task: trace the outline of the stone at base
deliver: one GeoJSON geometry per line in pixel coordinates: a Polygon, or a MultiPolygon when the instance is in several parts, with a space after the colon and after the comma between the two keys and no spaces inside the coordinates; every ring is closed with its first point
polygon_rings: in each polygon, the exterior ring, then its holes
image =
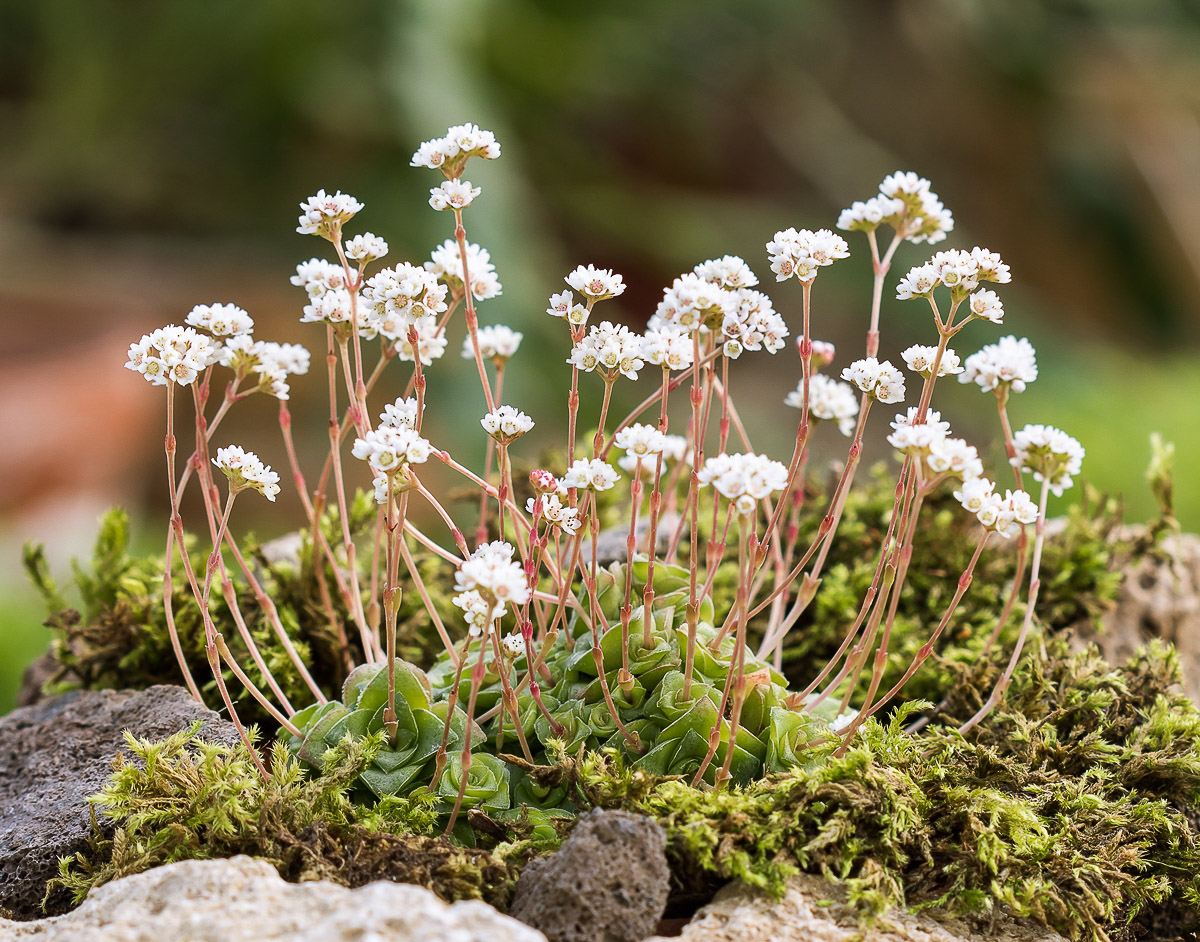
{"type": "Polygon", "coordinates": [[[33,923],[0,922],[0,938],[17,942],[270,942],[277,939],[295,942],[544,942],[545,936],[480,902],[444,903],[428,890],[415,886],[377,882],[353,891],[324,881],[300,884],[285,883],[268,863],[243,856],[227,860],[186,861],[161,867],[96,888],[75,912],[33,923]]]}

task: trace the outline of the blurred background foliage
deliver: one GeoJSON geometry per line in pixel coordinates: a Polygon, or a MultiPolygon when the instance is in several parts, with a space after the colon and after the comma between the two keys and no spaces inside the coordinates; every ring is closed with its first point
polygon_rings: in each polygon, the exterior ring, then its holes
{"type": "MultiPolygon", "coordinates": [[[[320,243],[293,233],[297,202],[320,187],[350,191],[368,204],[360,223],[392,243],[390,259],[420,262],[451,226],[424,204],[435,175],[407,167],[417,143],[467,120],[496,131],[505,157],[469,174],[485,195],[467,214],[468,236],[491,250],[505,294],[481,306],[481,320],[524,330],[529,353],[510,368],[505,397],[537,418],[546,445],[565,412],[565,330],[541,312],[570,267],[589,262],[621,271],[630,290],[605,313],[640,328],[671,278],[703,259],[733,252],[769,276],[763,245],[777,228],[833,226],[839,209],[871,195],[886,172],[908,168],[928,177],[958,221],[947,247],[989,246],[1013,266],[1004,328],[973,324],[956,345],[963,357],[1006,332],[1029,336],[1038,349],[1042,377],[1011,405],[1015,424],[1050,422],[1077,435],[1089,451],[1084,478],[1125,500],[1134,521],[1155,509],[1142,478],[1153,430],[1178,443],[1177,513],[1186,528],[1200,525],[1196,404],[1200,394],[1200,4],[1186,0],[892,0],[606,0],[439,0],[131,2],[127,0],[0,0],[0,437],[0,520],[5,558],[0,616],[7,656],[0,661],[0,709],[10,704],[11,682],[47,638],[17,576],[17,545],[27,537],[45,539],[58,559],[85,550],[102,507],[125,502],[157,543],[167,491],[161,477],[161,395],[119,367],[128,341],[206,301],[233,301],[252,311],[261,337],[320,344],[297,322],[303,298],[287,281],[295,262],[323,251],[320,243]]],[[[850,240],[854,257],[823,274],[815,296],[814,334],[839,344],[839,368],[860,351],[869,300],[869,262],[862,237],[850,240]]],[[[799,376],[791,348],[778,356],[747,355],[733,375],[756,448],[783,452],[795,430],[781,400],[799,376]]],[[[991,399],[954,387],[940,401],[959,431],[981,444],[997,437],[991,399]]],[[[250,403],[227,431],[279,467],[284,461],[269,403],[250,403]]],[[[932,336],[922,310],[884,297],[883,355],[932,336]]],[[[481,402],[459,395],[434,415],[436,433],[471,454],[481,402]]],[[[453,333],[447,358],[434,369],[430,394],[472,379],[453,333]]],[[[295,414],[322,407],[316,376],[296,392],[295,414]]],[[[765,284],[785,316],[796,312],[799,290],[765,284]]],[[[928,248],[905,246],[896,257],[899,274],[928,256],[928,248]]],[[[267,516],[245,520],[270,535],[291,525],[267,516]]],[[[315,454],[326,434],[315,419],[303,440],[315,454]]],[[[844,445],[826,433],[820,457],[837,458],[844,445]]]]}

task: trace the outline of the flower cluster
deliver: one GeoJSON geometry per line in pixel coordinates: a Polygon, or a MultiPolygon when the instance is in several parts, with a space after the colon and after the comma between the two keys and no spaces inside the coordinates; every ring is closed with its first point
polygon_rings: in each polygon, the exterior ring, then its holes
{"type": "Polygon", "coordinates": [[[933,244],[944,239],[954,227],[953,217],[930,187],[930,181],[911,172],[897,172],[887,176],[880,185],[879,193],[865,202],[857,201],[841,213],[837,225],[844,230],[874,231],[880,224],[887,224],[896,230],[898,236],[914,243],[926,242],[933,244]]]}
{"type": "Polygon", "coordinates": [[[632,424],[616,433],[614,440],[615,446],[625,451],[628,457],[632,457],[635,464],[661,454],[666,445],[666,436],[657,427],[644,424],[632,424]]]}
{"type": "Polygon", "coordinates": [[[430,443],[419,435],[413,428],[406,426],[382,425],[355,440],[352,450],[354,457],[367,461],[373,471],[390,475],[404,472],[409,465],[423,463],[429,458],[432,450],[430,443]]]}
{"type": "Polygon", "coordinates": [[[468,207],[481,192],[481,188],[472,186],[469,182],[458,180],[448,180],[443,182],[437,187],[431,188],[430,192],[429,205],[435,210],[460,210],[468,207]]]}
{"type": "Polygon", "coordinates": [[[190,385],[205,368],[215,362],[219,347],[210,338],[191,327],[169,325],[151,332],[129,346],[126,368],[140,373],[153,385],[163,386],[169,384],[190,385]]]}
{"type": "Polygon", "coordinates": [[[343,251],[348,259],[358,261],[361,266],[387,255],[389,247],[387,242],[382,238],[369,232],[355,235],[345,243],[343,251]]]}
{"type": "Polygon", "coordinates": [[[691,367],[694,360],[694,343],[691,335],[684,329],[670,325],[651,327],[642,335],[641,356],[647,362],[653,365],[660,366],[669,371],[682,371],[691,367]]]}
{"type": "Polygon", "coordinates": [[[491,438],[500,444],[507,444],[531,430],[534,424],[531,418],[526,414],[511,406],[503,405],[485,415],[481,421],[481,425],[491,438]]]}
{"type": "Polygon", "coordinates": [[[363,329],[371,335],[380,334],[391,341],[407,336],[407,327],[417,325],[422,319],[433,318],[446,311],[447,287],[431,272],[407,263],[401,263],[393,268],[383,269],[368,280],[362,291],[362,299],[368,313],[363,320],[363,329]]]}
{"type": "Polygon", "coordinates": [[[1039,515],[1038,506],[1024,490],[1006,490],[1004,497],[994,492],[994,482],[983,477],[964,480],[960,489],[954,491],[954,496],[967,511],[974,514],[982,526],[1007,538],[1012,538],[1019,533],[1022,526],[1036,522],[1039,515]]]}
{"type": "Polygon", "coordinates": [[[699,483],[703,486],[713,486],[718,493],[734,502],[735,509],[742,514],[752,514],[758,501],[788,486],[788,469],[783,464],[764,455],[754,454],[720,454],[708,459],[697,475],[699,483]]]}
{"type": "Polygon", "coordinates": [[[735,359],[744,350],[756,351],[765,347],[772,355],[782,349],[789,331],[781,316],[776,312],[770,298],[761,292],[746,288],[739,288],[732,292],[721,323],[721,332],[724,338],[723,354],[735,359]]]}
{"type": "Polygon", "coordinates": [[[1018,339],[1010,335],[986,346],[966,358],[965,370],[958,380],[963,383],[975,382],[985,393],[1005,388],[1018,393],[1024,391],[1028,383],[1038,379],[1035,349],[1026,338],[1018,339]]]}
{"type": "MultiPolygon", "coordinates": [[[[814,419],[836,421],[840,432],[847,437],[853,433],[860,407],[858,399],[850,385],[818,373],[810,377],[808,402],[810,413],[814,419]]],[[[794,391],[789,392],[784,401],[786,405],[796,408],[803,408],[803,381],[801,380],[794,391]]]]}
{"type": "MultiPolygon", "coordinates": [[[[490,259],[490,253],[475,243],[465,243],[467,274],[470,281],[472,297],[477,301],[487,300],[501,295],[502,288],[490,259]]],[[[430,260],[425,262],[423,267],[441,281],[445,282],[454,297],[462,294],[463,276],[463,262],[459,248],[455,241],[447,239],[432,251],[430,260]]]]}
{"type": "Polygon", "coordinates": [[[310,298],[318,298],[330,291],[346,288],[345,271],[341,265],[314,257],[297,265],[295,274],[290,279],[291,284],[304,288],[310,298]]]}
{"type": "MultiPolygon", "coordinates": [[[[897,285],[897,299],[902,300],[928,296],[939,286],[950,288],[954,297],[963,298],[975,290],[980,282],[1007,283],[1011,281],[1010,269],[997,254],[976,246],[973,250],[946,250],[935,253],[928,261],[909,270],[897,285]]],[[[992,291],[979,291],[979,299],[972,298],[971,315],[999,323],[1003,312],[999,300],[992,291]]]]}
{"type": "Polygon", "coordinates": [[[383,412],[379,415],[380,425],[401,428],[416,429],[417,423],[418,402],[415,397],[398,398],[392,403],[385,406],[383,412]]]}
{"type": "Polygon", "coordinates": [[[1077,440],[1059,429],[1041,424],[1031,424],[1018,431],[1013,437],[1016,454],[1011,463],[1022,471],[1030,471],[1036,481],[1046,481],[1050,490],[1055,496],[1059,496],[1073,485],[1074,476],[1080,472],[1085,451],[1077,440]]]}
{"type": "Polygon", "coordinates": [[[638,372],[645,364],[641,357],[642,338],[627,327],[604,321],[588,330],[587,335],[574,345],[570,356],[566,362],[586,372],[598,370],[610,381],[614,380],[619,374],[636,381],[638,372]]]}
{"type": "Polygon", "coordinates": [[[783,281],[793,277],[804,283],[809,283],[816,277],[819,268],[831,265],[835,260],[848,257],[849,251],[844,239],[830,230],[822,229],[817,231],[789,229],[776,232],[774,239],[766,244],[772,270],[776,275],[776,281],[783,281]]]}
{"type": "Polygon", "coordinates": [[[884,403],[895,403],[903,401],[906,391],[902,373],[888,361],[879,361],[873,356],[856,361],[842,371],[842,378],[873,398],[884,403]]]}
{"type": "Polygon", "coordinates": [[[591,265],[584,266],[580,265],[565,277],[565,281],[573,289],[593,302],[619,296],[624,292],[625,286],[622,276],[609,269],[599,269],[591,265]]]}
{"type": "MultiPolygon", "coordinates": [[[[490,360],[499,365],[510,358],[516,353],[523,338],[523,334],[502,325],[479,327],[476,336],[481,356],[486,360],[490,360]]],[[[464,359],[474,359],[474,349],[469,334],[463,341],[461,354],[464,359]]]]}
{"type": "MultiPolygon", "coordinates": [[[[659,452],[663,456],[664,468],[667,462],[686,460],[690,458],[687,439],[680,435],[664,434],[659,452]]],[[[639,474],[649,476],[654,474],[656,462],[646,460],[632,451],[618,459],[617,464],[623,470],[634,475],[639,474]]]]}
{"type": "MultiPolygon", "coordinates": [[[[924,345],[913,345],[903,351],[901,355],[909,369],[927,379],[931,375],[937,352],[937,347],[924,345]]],[[[953,349],[945,348],[938,363],[937,377],[964,372],[959,358],[953,349]]]]}
{"type": "Polygon", "coordinates": [[[617,472],[608,464],[604,461],[599,459],[577,459],[571,465],[561,481],[562,486],[601,491],[611,489],[617,483],[618,477],[617,472]]]}
{"type": "Polygon", "coordinates": [[[252,372],[258,375],[257,389],[283,401],[289,400],[290,394],[289,375],[306,375],[310,366],[310,352],[302,345],[298,344],[256,341],[248,334],[241,334],[230,338],[220,347],[218,363],[223,366],[232,369],[240,377],[252,372]]]}
{"type": "Polygon", "coordinates": [[[214,303],[210,305],[195,305],[185,319],[185,324],[204,331],[215,338],[222,338],[251,333],[253,329],[253,319],[243,308],[233,304],[214,303]]]}
{"type": "Polygon", "coordinates": [[[249,489],[257,491],[273,503],[280,490],[279,475],[261,461],[255,453],[246,451],[237,445],[219,448],[212,463],[226,475],[231,493],[236,493],[249,489]]]}
{"type": "Polygon", "coordinates": [[[473,124],[468,123],[449,128],[444,136],[423,142],[410,160],[410,166],[438,169],[451,181],[460,177],[468,159],[473,156],[489,159],[497,159],[501,154],[501,148],[491,131],[484,130],[473,124]]]}
{"type": "Polygon", "coordinates": [[[562,496],[555,492],[539,494],[535,497],[528,498],[526,505],[526,511],[532,515],[536,511],[552,526],[569,535],[573,535],[579,528],[582,522],[579,517],[578,510],[563,503],[562,496]]]}
{"type": "Polygon", "coordinates": [[[464,561],[455,574],[455,592],[476,592],[490,603],[522,605],[529,600],[531,594],[522,566],[513,560],[514,547],[510,544],[502,541],[494,541],[479,546],[468,560],[464,561]]]}
{"type": "Polygon", "coordinates": [[[578,327],[586,323],[589,311],[583,305],[575,302],[573,294],[568,290],[557,294],[551,295],[546,313],[557,318],[564,318],[571,324],[578,327]]]}
{"type": "Polygon", "coordinates": [[[748,288],[758,284],[758,278],[740,256],[726,255],[718,259],[710,259],[696,265],[692,272],[702,279],[726,289],[748,288]]]}
{"type": "Polygon", "coordinates": [[[327,195],[323,189],[300,204],[301,211],[296,231],[301,234],[314,234],[335,242],[340,238],[342,225],[363,209],[363,204],[350,195],[339,192],[333,195],[327,195]]]}

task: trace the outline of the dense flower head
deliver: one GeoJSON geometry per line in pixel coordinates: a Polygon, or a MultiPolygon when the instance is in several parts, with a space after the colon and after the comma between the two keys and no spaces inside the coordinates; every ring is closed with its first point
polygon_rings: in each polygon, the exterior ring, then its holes
{"type": "Polygon", "coordinates": [[[749,454],[720,454],[707,459],[697,476],[700,486],[712,485],[719,494],[734,502],[738,512],[745,514],[753,512],[756,501],[766,498],[787,486],[788,470],[783,464],[764,455],[749,454]]]}
{"type": "Polygon", "coordinates": [[[416,333],[416,353],[409,330],[395,341],[394,349],[400,361],[411,362],[418,358],[423,366],[428,366],[444,355],[448,343],[444,331],[439,331],[435,317],[422,317],[409,329],[416,333]]]}
{"type": "Polygon", "coordinates": [[[1003,305],[997,294],[989,289],[981,289],[971,294],[968,302],[971,316],[987,320],[995,324],[1002,324],[1003,312],[1003,305]]]}
{"type": "Polygon", "coordinates": [[[251,341],[250,335],[239,335],[228,340],[221,350],[220,364],[242,373],[252,372],[258,375],[257,391],[264,392],[284,402],[290,398],[290,387],[287,381],[288,376],[306,374],[310,367],[311,354],[303,345],[265,341],[251,341]]]}
{"type": "Polygon", "coordinates": [[[755,351],[765,348],[773,354],[783,348],[789,331],[782,317],[775,311],[771,298],[755,289],[740,288],[730,292],[732,304],[727,304],[721,324],[721,332],[727,346],[733,340],[743,349],[755,351]]]}
{"type": "Polygon", "coordinates": [[[574,290],[593,301],[597,301],[618,296],[624,292],[625,286],[622,276],[609,269],[599,269],[591,265],[584,266],[580,265],[565,278],[566,283],[574,290]]]}
{"type": "MultiPolygon", "coordinates": [[[[475,243],[465,243],[467,260],[467,275],[470,281],[472,296],[477,301],[486,300],[502,295],[502,286],[490,261],[490,252],[475,243]]],[[[432,251],[430,260],[425,262],[423,267],[441,281],[445,282],[455,296],[461,293],[463,281],[463,262],[457,242],[448,239],[432,251]]]]}
{"type": "Polygon", "coordinates": [[[333,325],[349,325],[352,321],[353,308],[350,292],[342,288],[330,288],[319,294],[310,294],[309,303],[303,307],[301,323],[325,323],[333,325]]]}
{"type": "Polygon", "coordinates": [[[261,461],[255,453],[246,451],[237,445],[219,448],[212,463],[226,475],[231,492],[236,493],[247,489],[256,490],[273,503],[280,490],[279,475],[261,461]]]}
{"type": "Polygon", "coordinates": [[[690,331],[695,331],[703,327],[719,327],[733,301],[732,293],[722,288],[719,284],[693,272],[682,274],[674,280],[671,287],[664,289],[664,296],[650,322],[650,327],[674,326],[690,331]]]}
{"type": "Polygon", "coordinates": [[[365,264],[386,256],[389,248],[388,243],[382,238],[369,232],[356,235],[346,242],[344,246],[344,253],[348,259],[358,261],[365,264]]]}
{"type": "Polygon", "coordinates": [[[383,412],[379,414],[380,425],[389,426],[400,428],[415,428],[417,423],[418,402],[415,397],[401,398],[396,399],[393,403],[386,405],[383,412]]]}
{"type": "Polygon", "coordinates": [[[170,383],[189,386],[205,368],[215,362],[219,348],[212,339],[191,327],[170,325],[152,331],[128,348],[126,368],[140,373],[153,385],[166,385],[170,383]]]}
{"type": "Polygon", "coordinates": [[[842,379],[846,380],[863,392],[884,403],[894,403],[901,402],[905,395],[904,378],[900,371],[887,361],[880,362],[874,357],[868,357],[854,362],[842,371],[842,379]]]}
{"type": "Polygon", "coordinates": [[[472,186],[468,181],[458,180],[446,180],[436,187],[430,189],[429,205],[435,210],[460,210],[468,207],[481,192],[481,188],[472,186]]]}
{"type": "Polygon", "coordinates": [[[441,314],[447,310],[446,298],[447,288],[433,273],[407,263],[401,263],[393,268],[383,269],[367,281],[362,292],[363,303],[369,313],[369,321],[374,330],[391,340],[403,334],[401,329],[423,318],[441,314]]]}
{"type": "Polygon", "coordinates": [[[718,259],[710,259],[696,265],[692,272],[703,279],[727,289],[746,288],[758,285],[758,278],[740,256],[726,255],[718,259]]]}
{"type": "Polygon", "coordinates": [[[830,230],[798,230],[790,228],[776,232],[774,239],[765,246],[778,282],[794,277],[803,282],[811,282],[816,276],[819,269],[849,255],[848,247],[844,239],[830,230]]]}
{"type": "MultiPolygon", "coordinates": [[[[932,373],[933,365],[937,352],[937,347],[925,345],[913,345],[901,353],[902,357],[909,369],[926,378],[932,373]]],[[[960,359],[953,349],[945,348],[938,364],[938,377],[962,372],[963,368],[960,363],[960,359]]]]}
{"type": "Polygon", "coordinates": [[[579,528],[581,524],[577,508],[572,508],[568,505],[563,503],[562,498],[556,493],[540,493],[537,497],[527,498],[526,509],[530,514],[537,512],[552,526],[570,535],[574,534],[579,528]]]}
{"type": "Polygon", "coordinates": [[[184,320],[187,325],[204,331],[214,337],[219,338],[252,333],[254,324],[253,319],[245,310],[235,304],[216,303],[208,305],[195,305],[184,320]]]}
{"type": "Polygon", "coordinates": [[[312,258],[307,261],[299,263],[296,268],[296,274],[290,277],[291,284],[304,288],[311,298],[319,297],[328,291],[345,288],[345,272],[341,265],[322,259],[312,258]]]}
{"type": "Polygon", "coordinates": [[[610,490],[618,481],[618,474],[608,463],[600,459],[576,459],[561,480],[562,486],[569,488],[573,487],[598,491],[610,490]]]}
{"type": "Polygon", "coordinates": [[[1036,351],[1028,339],[1009,335],[992,344],[986,345],[977,352],[967,357],[965,364],[965,372],[958,378],[961,383],[975,382],[986,393],[1005,386],[1015,392],[1023,392],[1028,384],[1037,379],[1036,351]]]}
{"type": "Polygon", "coordinates": [[[497,159],[501,154],[501,148],[493,133],[470,123],[450,127],[444,136],[423,142],[410,160],[410,166],[440,169],[448,179],[457,179],[461,174],[468,158],[474,156],[486,159],[497,159]]]}
{"type": "Polygon", "coordinates": [[[487,600],[478,590],[468,590],[452,596],[452,604],[461,609],[468,628],[469,637],[479,637],[484,634],[496,620],[500,619],[506,613],[506,605],[501,602],[487,600]]]}
{"type": "MultiPolygon", "coordinates": [[[[937,252],[926,262],[911,269],[897,285],[897,299],[902,300],[927,296],[940,285],[950,288],[955,297],[965,297],[977,288],[980,282],[1008,283],[1011,279],[1009,268],[996,253],[977,247],[972,250],[948,250],[937,252]]],[[[974,316],[987,316],[973,311],[974,316]]],[[[998,317],[987,317],[998,322],[998,317]]]]}
{"type": "MultiPolygon", "coordinates": [[[[811,340],[811,362],[813,369],[819,369],[832,363],[836,355],[836,348],[833,343],[824,341],[811,340]]],[[[796,337],[796,343],[798,350],[803,345],[804,337],[796,337]]]]}
{"type": "Polygon", "coordinates": [[[644,424],[632,424],[618,431],[614,437],[614,445],[624,451],[636,460],[643,460],[660,454],[666,445],[666,436],[655,426],[644,424]]]}
{"type": "MultiPolygon", "coordinates": [[[[851,435],[854,431],[860,406],[858,398],[850,385],[818,373],[811,376],[809,382],[809,412],[814,419],[836,421],[840,432],[847,436],[851,435]]],[[[803,408],[803,380],[800,380],[795,390],[789,392],[784,401],[786,405],[796,408],[803,408]]]]}
{"type": "Polygon", "coordinates": [[[531,418],[526,414],[509,405],[502,405],[487,414],[481,420],[481,424],[485,431],[497,442],[501,444],[507,444],[531,430],[534,424],[531,418]]]}
{"type": "Polygon", "coordinates": [[[554,493],[558,491],[560,485],[558,480],[553,473],[546,469],[536,469],[529,472],[529,479],[532,489],[538,494],[554,493]]]}
{"type": "Polygon", "coordinates": [[[637,373],[644,365],[641,355],[642,338],[627,327],[604,321],[589,329],[588,333],[572,348],[571,356],[565,361],[586,372],[598,370],[609,380],[614,380],[619,373],[632,380],[637,380],[637,373]]]}
{"type": "Polygon", "coordinates": [[[996,493],[994,482],[982,477],[964,480],[960,488],[954,492],[954,496],[967,511],[975,515],[981,525],[1009,539],[1018,534],[1022,526],[1036,522],[1039,513],[1037,505],[1024,490],[1006,491],[1003,497],[996,493]]]}
{"type": "Polygon", "coordinates": [[[329,196],[323,189],[300,204],[301,214],[298,219],[297,232],[301,234],[314,234],[335,242],[340,236],[342,225],[363,209],[363,204],[350,195],[339,192],[329,196]]]}
{"type": "MultiPolygon", "coordinates": [[[[478,327],[476,334],[481,356],[498,364],[507,360],[516,353],[523,338],[523,334],[503,325],[478,327]]],[[[463,341],[461,354],[464,359],[474,359],[474,349],[469,334],[463,341]]]]}
{"type": "MultiPolygon", "coordinates": [[[[686,460],[690,461],[691,454],[688,450],[688,443],[686,438],[680,435],[664,434],[662,440],[661,452],[664,468],[668,462],[686,460]]],[[[649,461],[640,458],[631,453],[621,456],[617,461],[618,466],[627,473],[649,477],[653,477],[658,461],[649,461]]]]}
{"type": "Polygon", "coordinates": [[[914,243],[926,242],[933,243],[941,241],[954,226],[953,217],[930,187],[930,181],[912,172],[897,172],[884,177],[877,195],[865,201],[857,201],[840,214],[837,225],[839,229],[855,231],[872,231],[882,224],[890,225],[907,240],[914,243]]]}
{"type": "Polygon", "coordinates": [[[938,423],[911,424],[906,422],[894,425],[894,430],[887,438],[888,443],[898,450],[914,457],[923,459],[929,454],[931,447],[947,439],[948,424],[938,423]]]}
{"type": "MultiPolygon", "coordinates": [[[[950,431],[950,422],[941,420],[941,414],[936,410],[927,410],[925,420],[920,426],[931,427],[937,429],[941,435],[948,435],[950,431]]],[[[917,426],[916,419],[918,411],[918,406],[912,406],[904,413],[897,414],[890,425],[893,429],[898,430],[902,428],[917,426]]]]}
{"type": "Polygon", "coordinates": [[[578,326],[585,324],[589,313],[584,305],[575,302],[573,294],[569,291],[564,291],[551,296],[545,313],[557,318],[565,318],[571,325],[578,326]]]}
{"type": "Polygon", "coordinates": [[[931,472],[967,479],[982,476],[983,467],[976,448],[960,438],[942,437],[931,443],[924,461],[931,472]]]}
{"type": "Polygon", "coordinates": [[[674,371],[682,371],[691,367],[694,359],[694,346],[691,334],[683,328],[671,325],[649,328],[642,337],[641,356],[648,363],[674,371]]]}
{"type": "Polygon", "coordinates": [[[354,457],[367,461],[373,471],[391,475],[404,471],[409,465],[423,463],[429,458],[432,450],[430,443],[423,438],[411,427],[401,426],[381,425],[355,440],[352,450],[354,457]]]}
{"type": "Polygon", "coordinates": [[[854,201],[850,207],[841,211],[837,224],[837,228],[848,231],[870,231],[885,223],[897,227],[904,213],[906,204],[900,199],[878,194],[865,201],[854,201]]]}
{"type": "Polygon", "coordinates": [[[1017,453],[1012,462],[1019,470],[1031,472],[1035,480],[1047,482],[1050,490],[1055,496],[1059,496],[1073,485],[1073,479],[1080,471],[1085,451],[1077,440],[1059,429],[1047,425],[1031,424],[1016,432],[1012,439],[1017,453]]]}
{"type": "Polygon", "coordinates": [[[512,558],[514,550],[510,543],[499,541],[479,545],[470,558],[461,564],[455,576],[455,592],[475,591],[490,603],[522,605],[530,599],[530,592],[522,566],[512,558]]]}

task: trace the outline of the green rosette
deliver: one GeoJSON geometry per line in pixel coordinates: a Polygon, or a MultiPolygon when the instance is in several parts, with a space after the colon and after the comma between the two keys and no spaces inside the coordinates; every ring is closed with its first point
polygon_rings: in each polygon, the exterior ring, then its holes
{"type": "Polygon", "coordinates": [[[568,786],[564,785],[549,786],[540,784],[522,770],[510,769],[512,804],[514,808],[524,805],[530,808],[536,808],[544,811],[553,809],[571,811],[575,808],[570,801],[570,794],[568,786]]]}
{"type": "Polygon", "coordinates": [[[580,699],[572,699],[559,702],[554,696],[544,695],[543,701],[554,720],[561,725],[561,730],[557,732],[552,729],[546,717],[540,714],[535,720],[534,727],[535,734],[543,746],[553,738],[561,740],[564,744],[566,753],[571,756],[583,745],[587,743],[592,735],[591,727],[585,718],[586,704],[580,699]]]}
{"type": "Polygon", "coordinates": [[[464,788],[463,784],[462,754],[451,756],[438,783],[436,793],[441,800],[441,809],[448,814],[452,809],[460,789],[463,788],[462,809],[478,808],[489,813],[508,810],[511,806],[509,768],[503,760],[487,753],[472,754],[464,788]]]}
{"type": "Polygon", "coordinates": [[[686,713],[699,698],[704,697],[711,701],[714,710],[721,700],[721,691],[700,679],[693,679],[688,697],[684,698],[683,691],[685,678],[683,672],[678,670],[669,672],[664,676],[645,707],[644,713],[648,716],[661,718],[665,725],[678,719],[686,713]]]}
{"type": "Polygon", "coordinates": [[[818,757],[804,747],[822,737],[823,724],[806,713],[789,710],[782,707],[774,707],[770,710],[769,723],[766,731],[767,749],[765,768],[770,773],[779,772],[818,761],[818,757]]]}

